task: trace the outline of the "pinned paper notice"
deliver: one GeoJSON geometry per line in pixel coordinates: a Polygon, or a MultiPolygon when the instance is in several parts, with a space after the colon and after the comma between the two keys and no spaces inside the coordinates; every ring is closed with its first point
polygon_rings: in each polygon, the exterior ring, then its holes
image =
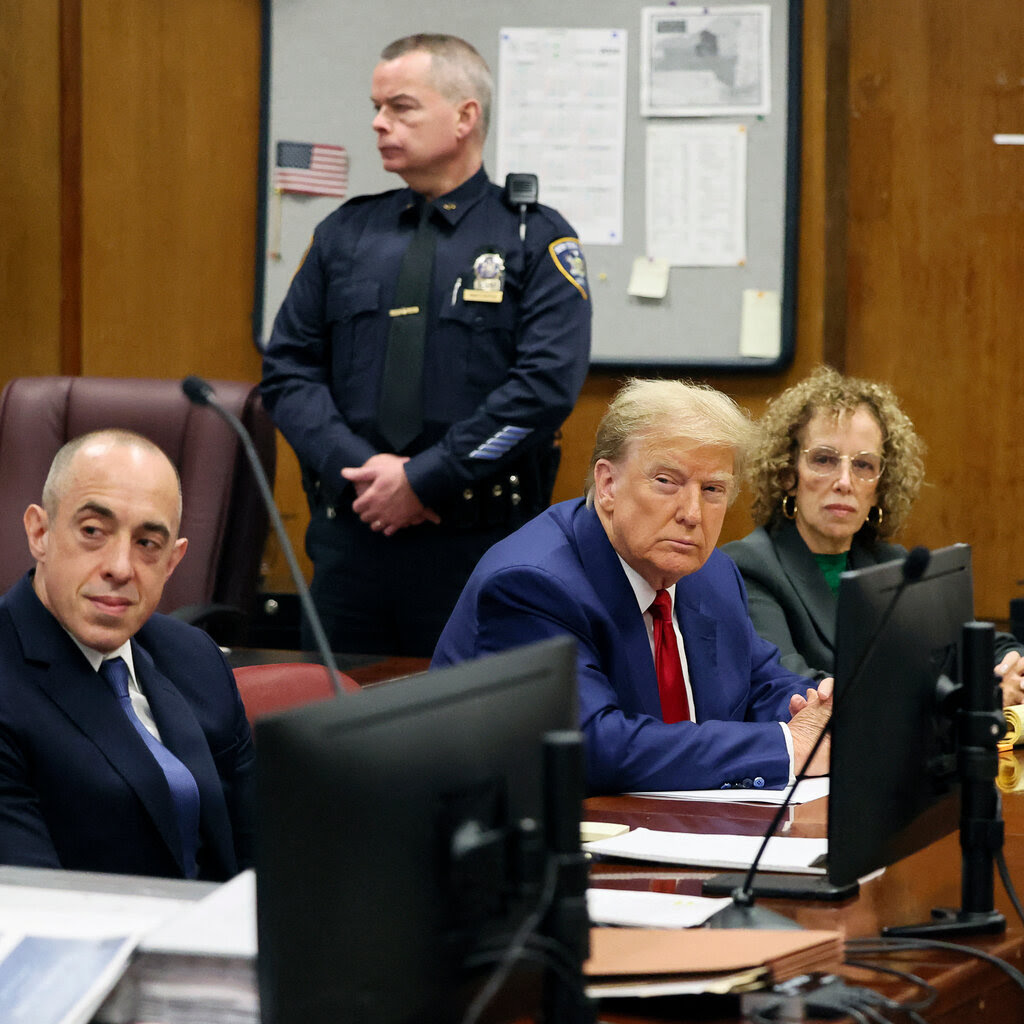
{"type": "Polygon", "coordinates": [[[739,354],[743,356],[776,359],[781,353],[781,311],[780,296],[777,291],[747,289],[743,290],[739,354]]]}
{"type": "Polygon", "coordinates": [[[654,299],[663,299],[667,293],[668,288],[670,264],[667,260],[644,257],[639,257],[634,260],[627,290],[628,295],[654,299]]]}

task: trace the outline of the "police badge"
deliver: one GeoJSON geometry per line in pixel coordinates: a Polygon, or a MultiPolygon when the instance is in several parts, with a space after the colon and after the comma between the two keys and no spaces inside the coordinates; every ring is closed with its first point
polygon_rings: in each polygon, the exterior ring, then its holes
{"type": "Polygon", "coordinates": [[[473,265],[473,287],[464,289],[463,294],[464,301],[500,303],[503,298],[505,271],[505,263],[502,255],[496,252],[483,252],[475,258],[473,265]]]}

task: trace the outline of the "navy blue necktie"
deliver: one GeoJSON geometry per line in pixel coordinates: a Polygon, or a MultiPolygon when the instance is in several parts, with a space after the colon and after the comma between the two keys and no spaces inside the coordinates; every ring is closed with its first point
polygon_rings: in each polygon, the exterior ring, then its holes
{"type": "Polygon", "coordinates": [[[428,308],[430,300],[437,230],[431,219],[433,205],[424,202],[419,214],[419,221],[399,268],[393,308],[389,312],[391,319],[378,408],[378,425],[380,432],[395,453],[401,453],[423,430],[423,370],[428,308]]]}
{"type": "Polygon", "coordinates": [[[177,815],[183,859],[187,877],[195,877],[197,872],[195,859],[198,845],[199,811],[200,801],[198,787],[189,769],[149,731],[138,717],[132,705],[129,693],[129,671],[125,662],[120,656],[102,661],[99,671],[116,695],[123,711],[143,740],[163,771],[168,784],[177,815]]]}

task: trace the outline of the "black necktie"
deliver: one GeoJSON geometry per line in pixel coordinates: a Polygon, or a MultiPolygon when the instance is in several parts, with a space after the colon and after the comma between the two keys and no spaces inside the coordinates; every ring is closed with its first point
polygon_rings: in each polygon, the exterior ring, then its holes
{"type": "Polygon", "coordinates": [[[131,703],[129,692],[129,672],[126,664],[120,656],[102,661],[99,671],[115,693],[124,712],[156,760],[166,777],[177,815],[183,860],[188,878],[196,876],[196,854],[198,843],[198,834],[200,801],[198,787],[189,769],[149,731],[138,717],[131,703]]]}
{"type": "Polygon", "coordinates": [[[391,320],[378,411],[379,431],[395,453],[402,452],[421,432],[423,424],[422,395],[424,348],[436,242],[436,229],[431,220],[432,205],[424,202],[417,228],[403,257],[398,276],[394,304],[390,311],[391,320]]]}

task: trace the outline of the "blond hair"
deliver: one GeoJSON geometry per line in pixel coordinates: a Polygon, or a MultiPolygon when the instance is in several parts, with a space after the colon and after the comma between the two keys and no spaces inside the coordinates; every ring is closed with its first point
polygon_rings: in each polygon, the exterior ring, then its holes
{"type": "MultiPolygon", "coordinates": [[[[594,469],[598,461],[621,462],[634,442],[649,447],[685,440],[699,446],[728,448],[733,450],[735,481],[741,476],[749,447],[754,437],[754,428],[747,413],[725,394],[707,385],[683,380],[657,380],[632,378],[617,392],[599,425],[584,488],[588,504],[592,505],[594,498],[594,469]]],[[[729,496],[731,502],[735,497],[739,485],[734,483],[729,496]]]]}

